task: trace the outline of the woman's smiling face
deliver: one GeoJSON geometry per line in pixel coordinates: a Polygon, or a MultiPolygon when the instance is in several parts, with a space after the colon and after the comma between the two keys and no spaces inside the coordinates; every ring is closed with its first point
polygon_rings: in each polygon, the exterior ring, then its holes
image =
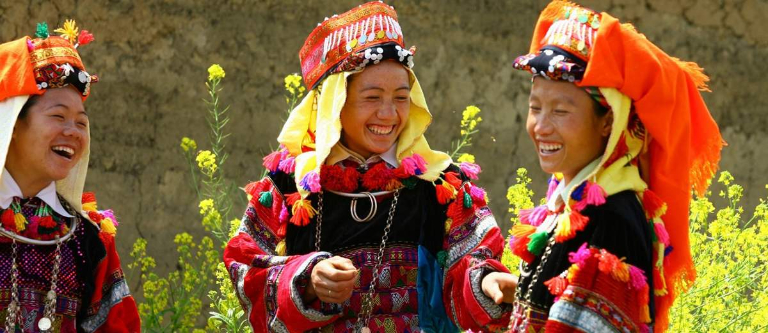
{"type": "Polygon", "coordinates": [[[526,124],[527,131],[535,146],[541,167],[547,173],[562,173],[567,184],[581,170],[599,156],[603,154],[608,137],[611,131],[612,117],[610,113],[599,117],[596,112],[596,103],[585,90],[569,82],[548,80],[540,77],[535,77],[529,97],[529,111],[526,124]]]}
{"type": "Polygon", "coordinates": [[[410,106],[410,80],[408,71],[400,64],[392,60],[387,60],[375,65],[369,65],[360,73],[355,74],[349,77],[346,102],[341,112],[342,135],[341,140],[344,145],[365,158],[386,152],[397,140],[405,125],[409,116],[410,106]]]}

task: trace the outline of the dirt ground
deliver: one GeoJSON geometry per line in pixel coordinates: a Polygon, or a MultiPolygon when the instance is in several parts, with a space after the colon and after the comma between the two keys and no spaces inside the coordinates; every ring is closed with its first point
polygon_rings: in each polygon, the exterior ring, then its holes
{"type": "MultiPolygon", "coordinates": [[[[87,190],[96,191],[101,208],[113,208],[119,216],[118,247],[125,262],[136,237],[149,239],[149,252],[157,258],[160,272],[175,268],[174,234],[185,231],[197,236],[203,235],[196,199],[188,184],[189,174],[179,147],[182,136],[192,137],[203,149],[208,148],[204,106],[206,70],[211,63],[219,63],[225,70],[223,101],[231,106],[229,150],[231,157],[224,171],[242,185],[261,176],[261,157],[274,148],[285,108],[283,77],[300,70],[297,53],[308,33],[326,16],[345,11],[361,1],[236,0],[232,1],[64,0],[1,0],[0,5],[0,42],[34,34],[36,22],[47,21],[52,30],[68,18],[77,19],[79,26],[92,32],[97,40],[80,51],[90,72],[99,74],[102,81],[93,87],[93,94],[86,104],[91,118],[93,141],[87,190]]],[[[527,50],[534,23],[546,1],[442,1],[422,1],[391,1],[398,11],[407,43],[418,47],[415,70],[435,119],[427,135],[433,148],[447,150],[457,135],[462,110],[469,104],[481,107],[483,120],[472,151],[484,169],[479,183],[488,189],[491,203],[504,230],[509,226],[505,195],[518,167],[530,169],[537,193],[543,193],[545,176],[539,169],[524,127],[530,76],[512,70],[511,61],[527,50]]],[[[768,129],[768,35],[758,25],[768,18],[768,3],[764,0],[594,0],[581,3],[632,23],[669,54],[699,63],[711,77],[711,93],[703,94],[729,145],[723,152],[722,168],[731,171],[738,182],[745,185],[745,208],[750,213],[761,197],[766,197],[768,129]]]]}

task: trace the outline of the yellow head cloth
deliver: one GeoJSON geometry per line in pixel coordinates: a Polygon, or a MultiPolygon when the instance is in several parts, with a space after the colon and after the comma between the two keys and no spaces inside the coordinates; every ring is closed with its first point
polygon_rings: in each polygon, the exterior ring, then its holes
{"type": "MultiPolygon", "coordinates": [[[[296,157],[295,180],[300,193],[305,197],[310,193],[298,185],[308,173],[315,171],[319,176],[320,170],[334,145],[338,144],[342,130],[340,114],[346,101],[348,77],[358,72],[343,72],[329,75],[319,87],[309,92],[298,106],[292,111],[277,140],[288,150],[290,155],[296,157]]],[[[398,139],[397,156],[399,162],[415,153],[424,158],[427,163],[427,171],[418,177],[425,180],[432,181],[436,180],[440,174],[452,161],[449,155],[443,152],[431,150],[424,134],[432,120],[420,84],[411,70],[407,68],[412,83],[410,93],[411,103],[409,117],[398,139]]]]}

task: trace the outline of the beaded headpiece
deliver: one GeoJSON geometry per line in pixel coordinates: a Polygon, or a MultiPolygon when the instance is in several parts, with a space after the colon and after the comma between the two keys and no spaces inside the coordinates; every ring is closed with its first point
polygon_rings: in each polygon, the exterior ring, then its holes
{"type": "Polygon", "coordinates": [[[93,35],[86,30],[79,30],[74,20],[67,20],[62,27],[54,31],[62,34],[58,36],[49,36],[47,23],[38,23],[35,38],[26,40],[30,54],[30,58],[34,69],[34,76],[38,89],[57,88],[69,85],[75,87],[85,99],[90,93],[90,84],[98,81],[98,77],[87,72],[77,51],[78,46],[85,45],[94,40],[93,35]]]}
{"type": "Polygon", "coordinates": [[[397,15],[393,7],[379,1],[366,3],[344,13],[327,18],[317,26],[307,38],[299,54],[304,82],[312,90],[322,79],[331,74],[345,71],[360,70],[369,63],[376,64],[385,59],[394,59],[409,67],[413,67],[413,58],[414,48],[406,49],[401,28],[397,20],[397,15]]]}

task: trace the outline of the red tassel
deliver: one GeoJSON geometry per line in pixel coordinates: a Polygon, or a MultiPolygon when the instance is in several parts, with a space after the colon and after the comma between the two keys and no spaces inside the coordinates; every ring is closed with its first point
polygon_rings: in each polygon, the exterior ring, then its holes
{"type": "Polygon", "coordinates": [[[300,226],[306,226],[309,222],[310,220],[308,212],[304,209],[300,208],[295,210],[294,215],[291,217],[290,222],[295,225],[300,226]]]}
{"type": "Polygon", "coordinates": [[[253,197],[256,197],[256,194],[259,193],[259,189],[258,188],[260,184],[258,183],[260,182],[251,182],[244,187],[244,192],[245,192],[253,197]]]}
{"type": "Polygon", "coordinates": [[[518,238],[516,237],[512,242],[510,250],[515,255],[519,257],[527,263],[532,263],[535,259],[534,255],[528,251],[528,244],[530,240],[528,236],[524,236],[526,237],[518,238]]]}
{"type": "Polygon", "coordinates": [[[454,222],[454,224],[459,225],[465,223],[470,217],[474,215],[474,208],[465,208],[463,205],[463,193],[460,193],[456,200],[455,200],[449,204],[448,209],[446,213],[447,217],[451,218],[454,222]]]}
{"type": "Polygon", "coordinates": [[[277,230],[276,231],[276,236],[280,238],[284,238],[286,233],[287,227],[287,223],[280,223],[277,230]]]}
{"type": "Polygon", "coordinates": [[[9,206],[8,209],[4,210],[0,219],[2,222],[3,227],[7,230],[16,232],[15,219],[14,212],[9,206]]]}
{"type": "Polygon", "coordinates": [[[545,282],[544,284],[552,295],[557,297],[561,296],[563,292],[564,292],[568,285],[568,280],[560,276],[556,276],[545,282]]]}
{"type": "MultiPolygon", "coordinates": [[[[382,190],[386,188],[389,181],[393,177],[393,172],[383,163],[377,163],[366,172],[362,177],[362,186],[366,189],[370,191],[378,190],[382,190]]],[[[353,168],[346,168],[349,169],[355,169],[353,168]]]]}
{"type": "Polygon", "coordinates": [[[281,152],[279,151],[274,151],[268,155],[263,158],[263,166],[268,170],[271,172],[275,172],[278,170],[280,161],[281,152]]]}
{"type": "Polygon", "coordinates": [[[89,211],[88,213],[88,217],[94,222],[99,223],[103,220],[103,216],[96,211],[89,211]]]}
{"type": "Polygon", "coordinates": [[[80,201],[84,204],[87,203],[96,202],[95,194],[92,192],[84,192],[82,195],[82,201],[80,201]]]}
{"type": "Polygon", "coordinates": [[[666,213],[667,207],[666,203],[652,191],[648,189],[643,192],[642,204],[645,210],[649,219],[652,219],[660,217],[666,213]]]}
{"type": "Polygon", "coordinates": [[[437,199],[440,204],[443,205],[447,204],[456,197],[455,194],[455,189],[451,185],[447,183],[443,183],[435,186],[436,190],[437,199]]]}
{"type": "Polygon", "coordinates": [[[286,201],[289,206],[293,206],[295,202],[301,199],[301,196],[299,192],[295,192],[290,194],[286,197],[286,201]]]}
{"type": "Polygon", "coordinates": [[[449,172],[445,173],[445,180],[451,185],[455,188],[459,188],[461,186],[462,182],[457,173],[455,172],[449,172]]]}
{"type": "Polygon", "coordinates": [[[576,211],[572,211],[570,214],[571,229],[573,233],[580,231],[582,231],[587,225],[589,221],[588,217],[583,215],[576,211]]]}

